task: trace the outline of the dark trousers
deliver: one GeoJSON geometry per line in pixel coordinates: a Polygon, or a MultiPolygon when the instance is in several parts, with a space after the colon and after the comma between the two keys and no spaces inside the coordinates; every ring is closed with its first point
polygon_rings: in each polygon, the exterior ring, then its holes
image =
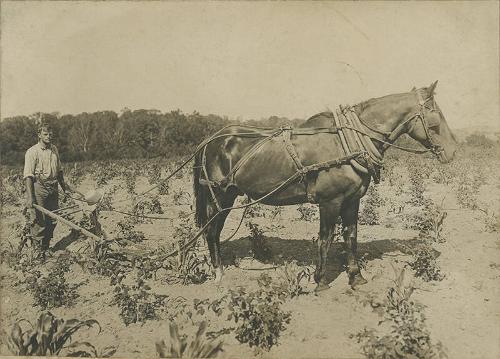
{"type": "MultiPolygon", "coordinates": [[[[42,250],[47,250],[49,247],[49,243],[53,236],[54,229],[56,225],[56,221],[37,210],[35,210],[36,218],[31,228],[31,235],[33,239],[42,250]]],[[[37,204],[51,211],[58,209],[58,188],[57,183],[42,183],[37,180],[34,184],[34,191],[36,203],[37,204]]]]}

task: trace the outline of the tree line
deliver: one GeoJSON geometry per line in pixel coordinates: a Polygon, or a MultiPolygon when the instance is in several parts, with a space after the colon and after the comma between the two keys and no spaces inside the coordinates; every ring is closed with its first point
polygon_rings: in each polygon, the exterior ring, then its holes
{"type": "MultiPolygon", "coordinates": [[[[180,156],[190,154],[198,144],[221,128],[229,124],[237,124],[242,122],[213,114],[203,115],[197,112],[186,114],[178,110],[163,113],[157,110],[134,110],[124,109],[119,114],[113,111],[86,112],[75,115],[68,114],[62,115],[55,113],[38,113],[28,116],[17,116],[4,119],[0,124],[0,145],[1,161],[3,165],[18,165],[23,163],[26,150],[37,142],[37,117],[51,125],[54,133],[54,141],[60,152],[62,161],[67,162],[90,160],[139,158],[150,158],[162,156],[180,156]]],[[[267,127],[278,127],[285,124],[298,125],[303,121],[299,119],[291,121],[284,117],[272,116],[266,119],[245,121],[245,124],[267,127]]]]}
{"type": "MultiPolygon", "coordinates": [[[[18,116],[7,118],[0,122],[0,157],[2,165],[23,165],[24,155],[27,149],[37,142],[37,119],[41,118],[52,126],[55,137],[54,141],[60,152],[62,162],[113,159],[150,158],[163,156],[168,158],[189,155],[200,142],[228,124],[239,124],[243,122],[214,114],[202,115],[197,112],[186,114],[179,110],[163,113],[157,110],[130,110],[126,108],[119,113],[112,111],[85,112],[75,115],[69,114],[61,115],[57,113],[38,113],[28,116],[18,116]]],[[[298,126],[305,121],[301,119],[290,120],[285,117],[272,116],[266,119],[244,121],[248,125],[276,128],[285,125],[298,126]]],[[[470,146],[492,147],[499,144],[499,137],[496,141],[486,138],[485,134],[471,134],[463,141],[470,146]]],[[[415,142],[405,137],[398,140],[401,145],[415,145],[415,142]]]]}

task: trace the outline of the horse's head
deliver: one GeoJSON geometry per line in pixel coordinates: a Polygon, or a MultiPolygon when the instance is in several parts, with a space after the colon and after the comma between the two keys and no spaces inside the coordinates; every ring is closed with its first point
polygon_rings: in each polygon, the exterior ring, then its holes
{"type": "Polygon", "coordinates": [[[404,122],[409,126],[407,132],[409,136],[416,140],[436,155],[441,163],[445,163],[450,162],[453,158],[457,149],[457,142],[447,123],[443,114],[436,102],[434,98],[434,93],[437,83],[437,81],[426,88],[414,89],[410,92],[414,94],[416,103],[415,110],[410,113],[404,122]]]}

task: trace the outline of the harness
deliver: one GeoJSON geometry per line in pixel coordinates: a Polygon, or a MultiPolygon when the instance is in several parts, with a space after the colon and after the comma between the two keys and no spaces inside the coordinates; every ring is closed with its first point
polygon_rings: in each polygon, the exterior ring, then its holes
{"type": "Polygon", "coordinates": [[[391,146],[408,152],[419,153],[431,152],[437,155],[444,150],[433,141],[423,110],[438,111],[432,101],[432,108],[427,105],[434,97],[429,97],[424,100],[417,90],[418,110],[409,116],[391,132],[386,132],[375,129],[363,122],[351,106],[340,106],[334,111],[330,111],[332,115],[332,126],[319,128],[292,128],[288,126],[277,129],[264,128],[252,126],[238,126],[250,129],[259,129],[259,132],[221,133],[228,128],[235,125],[226,126],[201,144],[197,151],[202,150],[201,174],[199,180],[200,184],[208,186],[210,193],[219,212],[223,210],[213,189],[217,187],[226,190],[228,186],[234,184],[234,177],[237,171],[257,153],[267,143],[273,139],[281,136],[284,148],[294,164],[296,172],[269,193],[255,202],[258,202],[270,196],[297,178],[305,187],[306,196],[311,203],[315,202],[315,195],[310,189],[310,181],[314,173],[341,165],[350,164],[357,171],[371,176],[376,184],[380,182],[380,171],[383,166],[383,156],[372,141],[382,142],[384,150],[391,146]],[[216,181],[209,178],[206,163],[206,149],[208,144],[216,139],[230,136],[257,138],[262,138],[247,151],[230,169],[223,179],[216,181]],[[304,166],[292,141],[292,136],[313,135],[320,133],[327,133],[338,134],[344,155],[340,158],[310,165],[304,166]],[[411,132],[419,120],[422,125],[431,148],[424,150],[407,148],[391,143],[404,132],[411,132]],[[381,139],[367,133],[366,129],[383,136],[381,139]],[[410,129],[405,128],[411,123],[410,129]]]}

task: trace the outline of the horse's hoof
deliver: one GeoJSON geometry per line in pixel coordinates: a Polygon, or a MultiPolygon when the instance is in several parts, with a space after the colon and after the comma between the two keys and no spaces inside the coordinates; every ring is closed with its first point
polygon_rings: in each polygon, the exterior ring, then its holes
{"type": "Polygon", "coordinates": [[[364,279],[362,275],[360,273],[356,273],[349,276],[349,285],[353,288],[355,288],[357,286],[363,285],[368,283],[366,279],[364,279]]]}
{"type": "Polygon", "coordinates": [[[318,293],[319,292],[324,291],[330,288],[330,286],[326,284],[322,283],[318,283],[314,291],[316,292],[314,293],[318,293]]]}

